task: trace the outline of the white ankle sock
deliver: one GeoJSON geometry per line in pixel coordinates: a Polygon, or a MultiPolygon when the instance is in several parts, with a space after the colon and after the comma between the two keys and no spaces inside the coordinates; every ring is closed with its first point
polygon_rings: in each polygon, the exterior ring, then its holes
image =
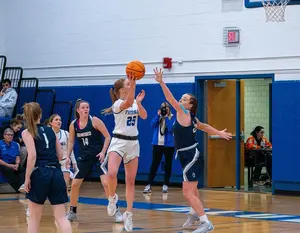
{"type": "Polygon", "coordinates": [[[191,207],[190,208],[190,214],[192,215],[196,215],[197,214],[195,210],[191,207]]]}
{"type": "Polygon", "coordinates": [[[204,216],[200,216],[200,222],[208,222],[208,219],[206,215],[202,215],[204,216]]]}

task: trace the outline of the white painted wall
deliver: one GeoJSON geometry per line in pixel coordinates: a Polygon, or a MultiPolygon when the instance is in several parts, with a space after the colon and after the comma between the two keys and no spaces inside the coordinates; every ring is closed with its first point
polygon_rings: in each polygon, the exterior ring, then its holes
{"type": "Polygon", "coordinates": [[[300,6],[295,6],[287,8],[286,23],[265,23],[265,17],[263,9],[247,9],[243,7],[243,0],[236,0],[228,4],[221,1],[201,0],[147,0],[141,1],[127,0],[104,1],[94,0],[85,1],[79,0],[67,0],[63,1],[53,0],[17,0],[6,2],[6,21],[10,23],[6,30],[7,36],[6,51],[11,65],[23,66],[25,70],[25,76],[36,76],[41,78],[41,85],[58,85],[57,80],[60,80],[60,85],[104,84],[113,82],[116,78],[124,74],[125,66],[130,60],[137,59],[143,61],[146,65],[148,76],[141,81],[147,83],[152,82],[152,68],[160,64],[164,56],[171,56],[175,62],[172,71],[166,71],[169,81],[194,82],[194,75],[280,72],[284,74],[288,72],[299,72],[300,49],[298,40],[300,33],[299,23],[300,19],[300,6]],[[223,43],[223,28],[234,26],[241,28],[241,46],[237,48],[224,48],[223,43]],[[183,64],[177,64],[178,60],[183,60],[183,64]]]}
{"type": "Polygon", "coordinates": [[[255,127],[259,125],[264,127],[265,131],[265,135],[269,140],[269,84],[273,81],[269,79],[259,79],[257,80],[245,80],[244,83],[245,87],[244,104],[244,122],[245,130],[244,128],[245,138],[245,142],[255,127]]]}
{"type": "Polygon", "coordinates": [[[6,20],[5,9],[5,1],[2,1],[0,0],[0,55],[6,54],[5,53],[5,46],[6,32],[6,28],[5,24],[6,20]]]}

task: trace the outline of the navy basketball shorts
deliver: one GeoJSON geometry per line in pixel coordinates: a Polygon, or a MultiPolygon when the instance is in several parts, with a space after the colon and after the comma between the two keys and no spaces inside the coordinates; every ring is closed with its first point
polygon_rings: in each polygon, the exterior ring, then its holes
{"type": "Polygon", "coordinates": [[[108,157],[107,155],[103,163],[99,164],[99,160],[97,156],[90,158],[82,158],[77,160],[77,164],[79,171],[75,178],[76,179],[85,179],[92,171],[94,166],[100,166],[100,176],[107,174],[108,164],[108,157]]]}
{"type": "Polygon", "coordinates": [[[177,157],[178,157],[183,169],[183,180],[186,181],[198,181],[203,174],[204,168],[204,160],[203,156],[200,156],[200,154],[199,149],[197,147],[184,151],[178,151],[177,157]]]}
{"type": "Polygon", "coordinates": [[[29,193],[26,193],[26,198],[33,202],[37,204],[43,205],[48,197],[51,205],[56,205],[63,204],[68,202],[68,198],[66,186],[62,171],[60,167],[57,168],[53,167],[38,167],[31,173],[31,188],[29,193]]]}

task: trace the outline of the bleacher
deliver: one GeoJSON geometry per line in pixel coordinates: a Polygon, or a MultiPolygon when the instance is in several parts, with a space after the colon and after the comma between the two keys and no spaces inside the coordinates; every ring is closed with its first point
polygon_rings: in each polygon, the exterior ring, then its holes
{"type": "MultiPolygon", "coordinates": [[[[5,79],[11,79],[11,86],[15,89],[18,94],[18,98],[13,114],[12,119],[18,114],[22,114],[23,110],[22,108],[25,103],[30,102],[38,102],[43,110],[41,122],[42,122],[53,114],[56,113],[60,115],[62,119],[62,129],[68,130],[69,125],[71,120],[72,111],[73,107],[71,102],[60,101],[56,99],[56,95],[55,90],[50,89],[40,88],[38,78],[34,77],[23,77],[23,71],[22,67],[7,67],[7,59],[4,55],[0,55],[0,74],[1,82],[5,79]]],[[[4,123],[9,121],[12,118],[6,118],[0,117],[0,126],[4,123]]],[[[0,184],[6,182],[0,174],[0,184]]]]}
{"type": "MultiPolygon", "coordinates": [[[[60,101],[56,99],[56,94],[54,90],[50,89],[40,88],[38,78],[34,77],[23,77],[23,71],[22,67],[10,67],[6,66],[7,62],[7,58],[0,54],[0,72],[1,82],[5,79],[10,79],[12,83],[12,87],[17,91],[18,95],[18,99],[14,111],[12,118],[19,114],[23,113],[22,106],[27,102],[38,102],[43,110],[42,122],[44,120],[54,113],[58,113],[62,117],[63,123],[62,129],[68,129],[68,125],[70,124],[72,109],[73,107],[71,102],[60,101]]],[[[1,119],[1,123],[5,120],[10,120],[10,118],[6,119],[1,119]]]]}

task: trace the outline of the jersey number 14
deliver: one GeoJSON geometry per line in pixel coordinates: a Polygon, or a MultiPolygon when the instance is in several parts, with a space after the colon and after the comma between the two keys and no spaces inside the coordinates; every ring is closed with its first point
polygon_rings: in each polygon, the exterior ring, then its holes
{"type": "Polygon", "coordinates": [[[88,138],[82,138],[82,141],[84,146],[88,146],[89,144],[88,138]]]}
{"type": "Polygon", "coordinates": [[[131,116],[127,117],[127,126],[135,126],[136,122],[136,116],[131,116]]]}

